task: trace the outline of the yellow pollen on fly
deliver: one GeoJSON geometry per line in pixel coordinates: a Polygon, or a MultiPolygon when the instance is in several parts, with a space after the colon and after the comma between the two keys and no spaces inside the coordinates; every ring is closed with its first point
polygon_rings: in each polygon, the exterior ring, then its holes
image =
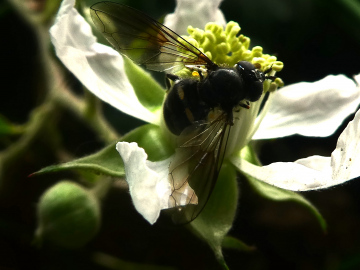
{"type": "Polygon", "coordinates": [[[198,71],[193,71],[192,74],[193,77],[199,77],[200,76],[198,71]]]}

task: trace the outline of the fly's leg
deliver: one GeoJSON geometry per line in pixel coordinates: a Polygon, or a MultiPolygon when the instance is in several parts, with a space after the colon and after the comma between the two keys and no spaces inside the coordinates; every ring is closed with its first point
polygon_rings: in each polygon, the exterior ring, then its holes
{"type": "Polygon", "coordinates": [[[272,70],[272,66],[271,64],[270,68],[266,69],[263,73],[267,76],[265,76],[265,79],[268,79],[272,81],[272,82],[276,80],[275,79],[279,78],[276,76],[266,75],[267,74],[271,72],[272,70]]]}

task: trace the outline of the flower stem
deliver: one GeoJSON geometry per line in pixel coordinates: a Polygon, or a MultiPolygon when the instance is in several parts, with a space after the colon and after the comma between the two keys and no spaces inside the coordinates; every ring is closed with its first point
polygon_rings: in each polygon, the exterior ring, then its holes
{"type": "Polygon", "coordinates": [[[60,65],[49,48],[50,41],[49,32],[49,25],[41,23],[35,23],[25,16],[37,36],[43,73],[43,81],[46,91],[45,96],[41,104],[33,110],[29,121],[25,124],[19,139],[11,144],[8,148],[0,152],[0,194],[6,194],[7,187],[16,185],[13,176],[13,172],[24,163],[24,157],[34,146],[35,141],[40,137],[44,135],[46,148],[53,150],[59,150],[58,140],[55,135],[59,134],[56,127],[58,113],[63,108],[68,110],[77,116],[95,131],[102,140],[107,143],[113,142],[120,137],[112,127],[108,124],[101,111],[100,102],[90,94],[85,94],[85,98],[81,98],[72,93],[70,86],[67,82],[65,69],[60,65]]]}
{"type": "Polygon", "coordinates": [[[102,177],[102,178],[98,180],[94,187],[91,189],[91,193],[98,199],[100,200],[105,197],[111,187],[113,183],[113,179],[112,179],[109,177],[102,177]]]}

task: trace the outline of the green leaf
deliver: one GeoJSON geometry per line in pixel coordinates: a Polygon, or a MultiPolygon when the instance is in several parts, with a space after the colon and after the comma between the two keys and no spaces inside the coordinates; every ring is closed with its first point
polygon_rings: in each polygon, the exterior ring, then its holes
{"type": "Polygon", "coordinates": [[[142,68],[135,64],[129,59],[127,57],[123,57],[124,59],[125,72],[130,82],[133,87],[137,97],[142,105],[148,109],[152,112],[154,112],[161,109],[163,101],[165,94],[165,90],[155,81],[151,75],[142,68]]]}
{"type": "Polygon", "coordinates": [[[236,171],[234,167],[228,163],[224,163],[220,172],[216,185],[210,198],[204,209],[196,219],[188,225],[192,231],[206,242],[207,242],[214,252],[217,259],[224,269],[228,269],[222,254],[222,243],[226,235],[232,226],[236,211],[238,198],[238,188],[236,178],[236,171]]]}
{"type": "MultiPolygon", "coordinates": [[[[245,176],[253,189],[261,196],[270,200],[277,201],[293,201],[299,204],[308,209],[317,219],[323,231],[327,231],[327,225],[325,220],[315,206],[311,204],[308,200],[299,194],[292,191],[287,190],[279,188],[258,180],[250,176],[246,175],[245,176]]],[[[261,166],[256,154],[253,149],[249,145],[241,151],[241,157],[246,160],[256,165],[261,166]]]]}
{"type": "Polygon", "coordinates": [[[222,243],[222,247],[226,249],[231,249],[236,250],[242,252],[250,252],[255,250],[255,247],[251,246],[249,246],[243,242],[238,239],[231,236],[225,236],[225,237],[222,243]]]}
{"type": "MultiPolygon", "coordinates": [[[[113,143],[94,154],[78,159],[65,163],[46,167],[31,175],[45,174],[45,173],[69,170],[74,170],[89,171],[100,174],[116,177],[125,177],[124,165],[120,156],[115,147],[116,143],[113,143]]],[[[120,141],[137,142],[140,147],[143,147],[148,154],[151,160],[159,160],[167,158],[171,153],[171,148],[167,147],[163,142],[165,141],[162,137],[160,127],[148,124],[140,127],[126,134],[120,141]]]]}

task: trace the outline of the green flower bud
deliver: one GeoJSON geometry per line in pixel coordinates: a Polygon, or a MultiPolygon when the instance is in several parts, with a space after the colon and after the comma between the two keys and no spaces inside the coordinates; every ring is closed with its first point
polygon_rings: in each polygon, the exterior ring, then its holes
{"type": "Polygon", "coordinates": [[[49,189],[43,194],[38,205],[38,227],[36,231],[36,242],[40,243],[47,240],[54,244],[67,248],[75,248],[83,246],[93,238],[97,232],[100,226],[100,210],[99,203],[96,197],[89,191],[77,184],[69,181],[62,181],[49,189]]]}

